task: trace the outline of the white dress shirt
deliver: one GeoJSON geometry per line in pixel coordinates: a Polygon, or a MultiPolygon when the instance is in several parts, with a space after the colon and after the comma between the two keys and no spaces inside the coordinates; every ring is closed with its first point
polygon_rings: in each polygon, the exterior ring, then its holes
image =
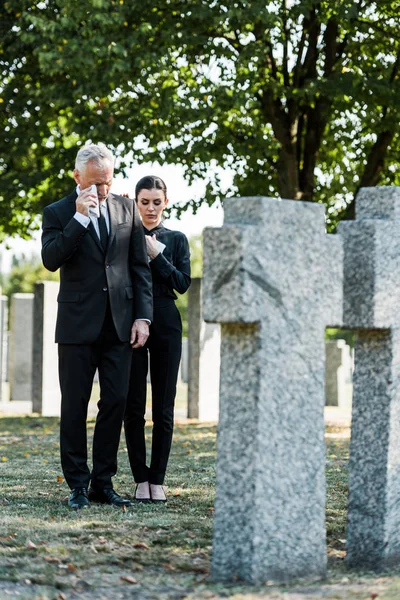
{"type": "MultiPolygon", "coordinates": [[[[77,211],[73,217],[80,222],[83,226],[87,228],[91,220],[100,240],[100,235],[98,223],[98,219],[96,215],[89,211],[89,216],[84,215],[77,211]]],[[[105,218],[108,233],[110,233],[110,227],[108,209],[106,200],[99,203],[100,210],[105,218]]],[[[79,183],[76,188],[77,195],[81,192],[79,183]]]]}

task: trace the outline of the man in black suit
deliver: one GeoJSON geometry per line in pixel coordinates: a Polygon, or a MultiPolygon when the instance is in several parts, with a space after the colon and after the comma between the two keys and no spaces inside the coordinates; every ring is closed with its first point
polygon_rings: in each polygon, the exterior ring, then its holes
{"type": "Polygon", "coordinates": [[[77,187],[72,194],[46,207],[43,214],[42,257],[45,267],[51,271],[60,270],[60,285],[56,334],[59,352],[59,377],[62,396],[60,434],[61,462],[65,478],[72,491],[68,503],[74,509],[89,507],[89,500],[120,506],[132,505],[131,501],[120,497],[113,488],[112,478],[117,469],[117,454],[128,388],[132,348],[143,346],[147,340],[152,313],[151,273],[149,268],[143,229],[133,200],[110,193],[113,177],[114,157],[103,144],[85,146],[77,153],[74,176],[77,187]],[[96,368],[99,373],[100,397],[93,441],[93,468],[91,474],[87,464],[87,435],[86,428],[87,410],[96,368]]]}

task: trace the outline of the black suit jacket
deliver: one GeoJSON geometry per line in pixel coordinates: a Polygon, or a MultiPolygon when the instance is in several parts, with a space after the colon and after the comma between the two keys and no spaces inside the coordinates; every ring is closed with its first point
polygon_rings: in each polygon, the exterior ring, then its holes
{"type": "Polygon", "coordinates": [[[58,311],[56,329],[56,342],[67,344],[86,344],[94,342],[99,336],[104,321],[108,296],[115,328],[121,341],[129,341],[132,324],[136,318],[152,319],[152,290],[151,273],[148,262],[143,229],[135,203],[132,199],[109,194],[107,202],[110,225],[110,231],[106,253],[104,252],[92,223],[86,229],[73,217],[76,211],[76,190],[72,194],[46,207],[43,214],[42,253],[43,264],[49,271],[55,271],[60,268],[60,289],[58,297],[58,311]]]}

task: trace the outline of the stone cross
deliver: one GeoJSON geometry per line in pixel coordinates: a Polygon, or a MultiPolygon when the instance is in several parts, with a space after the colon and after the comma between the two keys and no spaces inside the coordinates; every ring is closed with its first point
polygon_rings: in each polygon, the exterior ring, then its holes
{"type": "Polygon", "coordinates": [[[221,229],[206,229],[204,243],[204,317],[206,321],[221,323],[220,417],[217,447],[217,492],[215,510],[212,574],[215,580],[241,579],[254,584],[269,580],[287,581],[300,576],[324,576],[326,569],[324,403],[325,354],[324,341],[325,327],[342,326],[342,250],[340,237],[325,234],[324,206],[316,204],[262,197],[229,199],[224,202],[225,220],[221,229]]]}
{"type": "Polygon", "coordinates": [[[347,544],[347,560],[351,566],[375,566],[400,560],[400,187],[362,188],[356,198],[357,220],[339,223],[338,231],[343,240],[344,256],[344,327],[357,330],[355,349],[355,370],[353,380],[353,404],[349,472],[349,498],[347,544]]]}

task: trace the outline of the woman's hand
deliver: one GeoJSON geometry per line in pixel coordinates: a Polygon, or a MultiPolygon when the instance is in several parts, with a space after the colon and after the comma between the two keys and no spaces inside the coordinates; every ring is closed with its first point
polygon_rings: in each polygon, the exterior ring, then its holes
{"type": "Polygon", "coordinates": [[[160,250],[158,249],[156,236],[155,234],[151,236],[146,235],[145,238],[147,249],[147,253],[150,259],[150,260],[154,260],[160,253],[160,250]]]}

